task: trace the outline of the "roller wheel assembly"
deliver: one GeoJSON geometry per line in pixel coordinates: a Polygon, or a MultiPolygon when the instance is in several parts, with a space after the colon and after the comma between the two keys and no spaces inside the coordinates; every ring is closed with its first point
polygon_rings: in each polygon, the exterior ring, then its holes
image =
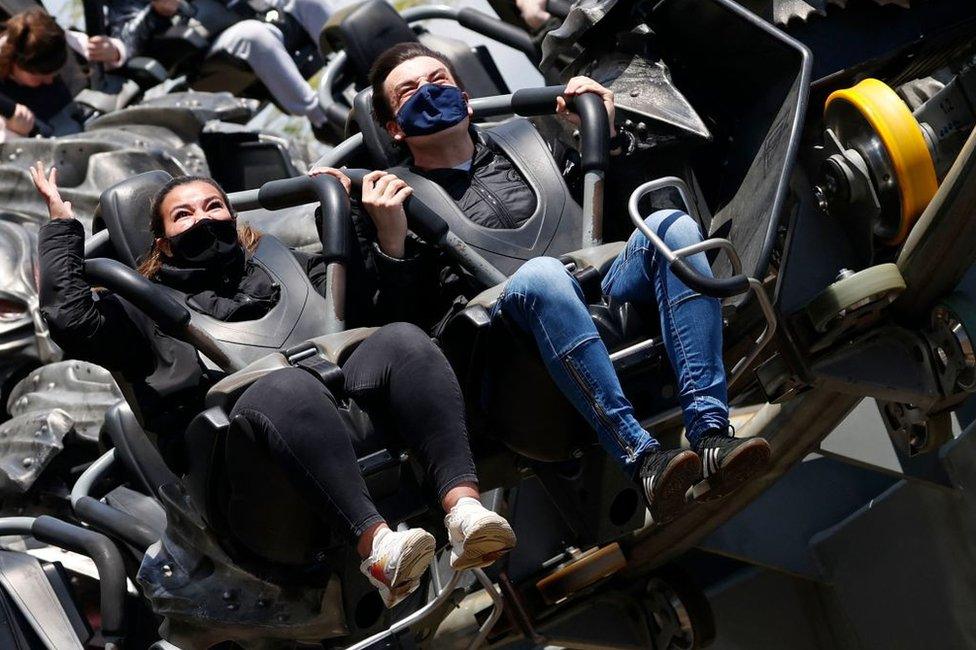
{"type": "Polygon", "coordinates": [[[905,282],[897,266],[891,262],[870,267],[856,273],[844,271],[839,278],[816,297],[807,307],[807,312],[816,330],[821,333],[826,332],[846,320],[853,320],[861,317],[870,312],[879,310],[891,303],[906,287],[905,282]]]}

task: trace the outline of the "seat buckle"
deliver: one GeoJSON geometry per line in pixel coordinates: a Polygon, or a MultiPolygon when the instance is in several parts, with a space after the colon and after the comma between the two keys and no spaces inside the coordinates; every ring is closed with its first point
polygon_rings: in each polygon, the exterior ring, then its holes
{"type": "Polygon", "coordinates": [[[299,358],[295,360],[288,359],[294,367],[303,369],[311,374],[326,386],[335,397],[339,398],[342,394],[344,390],[344,377],[342,368],[321,356],[316,354],[299,358]]]}

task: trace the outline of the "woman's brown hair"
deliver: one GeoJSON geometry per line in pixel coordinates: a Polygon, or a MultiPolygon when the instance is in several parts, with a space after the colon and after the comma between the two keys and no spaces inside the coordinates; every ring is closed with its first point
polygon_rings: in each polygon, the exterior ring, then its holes
{"type": "Polygon", "coordinates": [[[62,69],[67,59],[67,44],[64,31],[49,14],[39,8],[32,8],[12,16],[3,26],[4,41],[0,49],[0,79],[7,79],[12,72],[14,64],[28,72],[39,74],[50,74],[62,69]]]}
{"type": "MultiPolygon", "coordinates": [[[[187,175],[173,178],[157,191],[150,204],[150,231],[153,236],[153,243],[147,254],[140,260],[137,270],[143,276],[155,280],[165,257],[164,253],[158,248],[157,240],[165,237],[162,209],[162,202],[171,191],[177,187],[191,183],[200,182],[206,183],[218,191],[225,205],[232,216],[236,219],[236,214],[231,206],[228,196],[221,186],[211,178],[187,175]]],[[[241,246],[252,254],[256,249],[261,237],[261,232],[248,225],[244,225],[238,228],[238,240],[241,246]]]]}

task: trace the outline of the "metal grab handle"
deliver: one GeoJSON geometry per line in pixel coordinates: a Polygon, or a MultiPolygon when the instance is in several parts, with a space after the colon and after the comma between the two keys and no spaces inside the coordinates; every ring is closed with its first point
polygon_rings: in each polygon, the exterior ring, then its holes
{"type": "Polygon", "coordinates": [[[566,0],[547,0],[546,5],[546,11],[553,16],[564,20],[572,9],[573,3],[566,0]]]}
{"type": "Polygon", "coordinates": [[[319,103],[329,122],[337,127],[344,128],[347,122],[351,109],[339,103],[336,98],[337,86],[342,76],[348,60],[348,54],[343,50],[337,53],[328,62],[323,70],[321,79],[319,83],[318,94],[319,103]]]}
{"type": "Polygon", "coordinates": [[[729,374],[728,384],[734,384],[742,375],[773,337],[777,326],[777,319],[774,307],[760,281],[742,274],[741,261],[733,244],[727,239],[713,238],[676,250],[671,250],[667,245],[644,221],[638,209],[638,202],[650,192],[669,187],[675,187],[688,210],[693,210],[689,197],[690,192],[684,181],[676,177],[665,177],[644,183],[636,188],[631,195],[628,205],[629,213],[634,224],[666,259],[672,271],[690,288],[704,295],[718,298],[738,295],[750,290],[755,295],[765,320],[765,327],[744,357],[734,364],[729,374]],[[695,272],[683,258],[712,249],[724,250],[729,259],[735,276],[725,279],[709,278],[695,272]]]}
{"type": "MultiPolygon", "coordinates": [[[[582,209],[583,217],[581,247],[588,248],[602,243],[603,220],[603,202],[605,178],[609,163],[610,122],[602,98],[591,91],[568,99],[568,106],[580,116],[580,144],[581,166],[584,173],[582,209]]],[[[520,89],[510,95],[473,99],[471,104],[475,117],[482,118],[513,113],[524,116],[553,114],[556,110],[556,98],[564,94],[565,86],[556,85],[543,87],[520,89]]]]}
{"type": "Polygon", "coordinates": [[[40,541],[85,555],[95,562],[99,578],[101,622],[102,635],[108,643],[106,647],[121,647],[124,631],[124,617],[126,590],[126,572],[121,553],[111,540],[102,534],[76,526],[47,515],[36,517],[14,517],[0,518],[0,535],[29,535],[40,541]]]}
{"type": "Polygon", "coordinates": [[[111,448],[91,464],[77,479],[70,492],[70,503],[75,514],[80,520],[96,529],[122,540],[143,552],[158,540],[158,535],[146,524],[128,513],[113,507],[91,496],[90,492],[94,485],[111,471],[116,461],[116,448],[111,448]]]}
{"type": "Polygon", "coordinates": [[[401,12],[402,19],[411,24],[424,20],[435,19],[453,20],[462,26],[522,52],[534,65],[538,65],[541,57],[539,52],[528,33],[495,17],[469,7],[457,8],[444,5],[430,5],[409,8],[401,12]]]}
{"type": "Polygon", "coordinates": [[[84,270],[87,280],[92,284],[102,286],[124,298],[153,320],[167,334],[176,335],[185,330],[190,320],[190,313],[186,308],[148,279],[124,264],[115,260],[106,258],[84,259],[84,270]]]}
{"type": "MultiPolygon", "coordinates": [[[[651,192],[668,187],[676,187],[685,205],[690,209],[691,204],[688,198],[689,193],[683,181],[676,177],[666,177],[644,183],[633,190],[628,203],[628,209],[635,227],[643,233],[665,259],[675,274],[690,288],[704,295],[721,298],[742,294],[749,290],[749,282],[746,276],[739,274],[729,278],[710,278],[697,272],[680,256],[670,249],[667,245],[644,221],[637,206],[641,199],[651,192]]],[[[731,247],[722,247],[728,253],[731,247]]]]}

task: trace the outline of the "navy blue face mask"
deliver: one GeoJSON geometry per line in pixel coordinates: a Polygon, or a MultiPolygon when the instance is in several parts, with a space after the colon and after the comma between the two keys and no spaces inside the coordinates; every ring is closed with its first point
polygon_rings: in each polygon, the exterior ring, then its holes
{"type": "Polygon", "coordinates": [[[429,83],[420,87],[403,105],[396,114],[396,120],[407,136],[416,136],[433,134],[460,123],[467,115],[467,108],[461,90],[454,86],[429,83]]]}

